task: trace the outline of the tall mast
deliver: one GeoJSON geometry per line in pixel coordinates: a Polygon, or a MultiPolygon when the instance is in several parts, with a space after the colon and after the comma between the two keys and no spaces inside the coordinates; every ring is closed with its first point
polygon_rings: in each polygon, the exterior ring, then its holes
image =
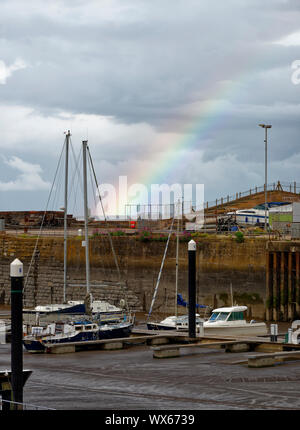
{"type": "Polygon", "coordinates": [[[69,146],[70,138],[71,134],[69,129],[66,135],[65,145],[66,143],[65,154],[65,180],[64,203],[64,280],[63,299],[64,304],[66,301],[67,279],[67,222],[68,200],[68,177],[69,146]]]}
{"type": "Polygon", "coordinates": [[[90,283],[89,262],[89,251],[88,230],[88,206],[87,185],[87,159],[86,155],[87,151],[87,141],[82,141],[83,147],[83,175],[84,197],[84,213],[85,235],[85,243],[86,265],[86,282],[87,294],[91,293],[90,292],[90,283]]]}
{"type": "Polygon", "coordinates": [[[180,206],[180,202],[178,199],[177,211],[178,209],[177,220],[177,226],[176,245],[176,278],[175,301],[175,315],[176,317],[175,324],[177,327],[178,308],[177,300],[178,292],[178,263],[179,245],[179,218],[180,206]]]}

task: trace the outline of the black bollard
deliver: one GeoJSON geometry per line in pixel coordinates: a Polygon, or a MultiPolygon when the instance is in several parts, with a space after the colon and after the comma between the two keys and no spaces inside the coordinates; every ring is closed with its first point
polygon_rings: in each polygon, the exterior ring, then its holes
{"type": "MultiPolygon", "coordinates": [[[[22,312],[23,304],[22,306],[23,286],[23,265],[21,261],[16,259],[10,264],[11,288],[11,382],[13,397],[13,401],[22,404],[23,402],[23,347],[22,343],[23,337],[23,317],[22,312]]],[[[22,405],[15,405],[12,409],[21,409],[22,405]]]]}
{"type": "Polygon", "coordinates": [[[192,239],[188,244],[188,278],[189,300],[189,338],[196,338],[196,318],[195,314],[196,300],[196,242],[192,239]]]}

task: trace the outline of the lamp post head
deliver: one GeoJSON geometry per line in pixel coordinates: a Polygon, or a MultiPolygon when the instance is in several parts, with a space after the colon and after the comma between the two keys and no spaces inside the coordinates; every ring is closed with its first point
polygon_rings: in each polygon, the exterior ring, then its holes
{"type": "Polygon", "coordinates": [[[260,124],[259,125],[260,127],[265,128],[272,128],[272,125],[260,124]]]}

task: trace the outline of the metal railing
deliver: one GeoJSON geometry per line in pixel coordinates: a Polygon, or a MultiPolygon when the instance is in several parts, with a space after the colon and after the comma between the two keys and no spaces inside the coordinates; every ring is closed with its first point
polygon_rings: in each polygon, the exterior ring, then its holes
{"type": "Polygon", "coordinates": [[[7,400],[1,399],[0,400],[0,410],[6,409],[15,410],[54,410],[56,409],[52,408],[36,405],[27,403],[21,403],[7,400]]]}
{"type": "MultiPolygon", "coordinates": [[[[209,208],[226,204],[241,198],[246,197],[265,191],[265,185],[257,187],[251,188],[243,192],[238,192],[232,195],[228,195],[224,197],[209,202],[205,202],[204,207],[205,209],[209,209],[209,208]]],[[[267,184],[267,192],[274,191],[284,191],[296,194],[300,194],[300,185],[295,182],[287,183],[278,181],[277,183],[267,184]]]]}
{"type": "MultiPolygon", "coordinates": [[[[137,205],[129,204],[125,205],[125,218],[128,220],[134,220],[138,219],[147,220],[163,220],[172,218],[176,210],[174,202],[167,204],[143,204],[137,205]]],[[[238,192],[234,194],[219,198],[212,201],[207,201],[201,205],[192,201],[184,201],[180,203],[179,215],[205,210],[214,207],[222,206],[226,204],[242,198],[264,192],[265,186],[264,185],[254,187],[242,192],[238,192]]],[[[279,181],[276,183],[267,184],[267,191],[284,191],[296,194],[300,194],[300,185],[295,182],[281,182],[279,181]]]]}
{"type": "Polygon", "coordinates": [[[201,204],[191,200],[181,202],[179,208],[175,208],[177,204],[172,203],[158,204],[125,204],[125,220],[145,220],[154,221],[167,220],[172,219],[175,214],[175,218],[182,218],[182,215],[189,214],[194,211],[202,211],[204,208],[203,203],[201,204]]]}

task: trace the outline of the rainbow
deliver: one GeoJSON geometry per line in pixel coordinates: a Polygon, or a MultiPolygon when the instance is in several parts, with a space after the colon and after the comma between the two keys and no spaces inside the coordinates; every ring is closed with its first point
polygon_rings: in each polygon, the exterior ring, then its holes
{"type": "Polygon", "coordinates": [[[163,150],[161,150],[161,142],[153,142],[153,148],[160,147],[157,151],[153,150],[153,156],[148,162],[150,169],[146,170],[140,170],[134,173],[134,178],[130,178],[132,183],[140,183],[145,185],[149,188],[150,184],[159,184],[166,183],[168,174],[170,171],[178,169],[182,165],[187,165],[192,152],[195,148],[199,149],[199,142],[208,137],[214,128],[220,127],[223,120],[222,114],[228,106],[227,101],[227,96],[232,95],[233,81],[223,81],[218,87],[217,95],[211,97],[205,101],[193,106],[190,108],[182,111],[182,115],[191,118],[180,127],[175,122],[167,124],[167,129],[176,130],[175,139],[166,139],[163,143],[163,150]],[[197,114],[190,111],[195,110],[197,114]]]}

